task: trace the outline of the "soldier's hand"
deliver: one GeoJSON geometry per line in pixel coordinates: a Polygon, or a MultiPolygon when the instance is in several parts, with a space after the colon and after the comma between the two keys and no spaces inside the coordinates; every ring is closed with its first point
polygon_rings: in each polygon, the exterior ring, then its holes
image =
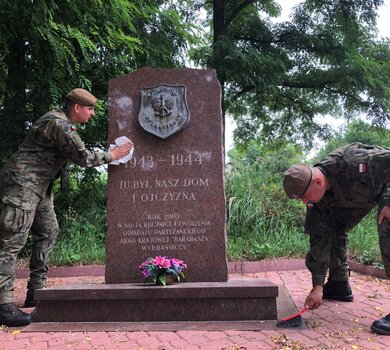
{"type": "Polygon", "coordinates": [[[305,307],[310,310],[313,310],[319,308],[319,305],[320,307],[322,303],[323,291],[323,286],[314,286],[314,287],[306,299],[305,303],[305,307]]]}
{"type": "Polygon", "coordinates": [[[111,151],[111,155],[113,160],[116,160],[121,158],[127,155],[134,146],[135,145],[131,142],[128,142],[119,146],[118,146],[112,150],[111,151]]]}
{"type": "Polygon", "coordinates": [[[380,212],[378,216],[378,223],[379,225],[384,221],[382,220],[387,219],[390,223],[390,207],[388,206],[384,206],[382,210],[380,212]]]}

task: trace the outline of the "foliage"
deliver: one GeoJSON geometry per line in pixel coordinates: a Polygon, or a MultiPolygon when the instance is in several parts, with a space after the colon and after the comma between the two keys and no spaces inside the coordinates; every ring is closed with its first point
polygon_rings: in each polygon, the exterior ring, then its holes
{"type": "Polygon", "coordinates": [[[302,161],[303,157],[302,150],[296,146],[284,145],[264,145],[253,142],[245,149],[232,151],[228,154],[231,161],[228,167],[226,177],[226,190],[228,221],[227,225],[228,239],[228,251],[229,259],[244,259],[253,260],[273,257],[288,256],[300,256],[308,247],[307,237],[303,233],[304,212],[302,203],[288,200],[282,188],[282,175],[292,162],[302,161]]]}
{"type": "Polygon", "coordinates": [[[93,263],[104,263],[105,259],[106,215],[106,189],[107,173],[97,174],[97,169],[84,169],[83,172],[79,172],[78,167],[74,166],[70,169],[71,173],[70,188],[66,191],[61,192],[59,182],[54,189],[55,193],[55,204],[57,216],[61,228],[58,242],[52,254],[51,261],[56,264],[93,263]]]}
{"type": "Polygon", "coordinates": [[[64,265],[87,264],[104,264],[105,260],[105,215],[101,216],[100,211],[93,211],[88,216],[80,217],[76,220],[67,222],[66,225],[61,226],[61,234],[50,258],[51,265],[64,265]]]}
{"type": "Polygon", "coordinates": [[[360,1],[319,1],[305,0],[295,7],[290,21],[282,22],[272,21],[273,17],[280,15],[280,7],[276,1],[268,0],[251,1],[225,0],[224,2],[212,1],[213,6],[205,6],[213,29],[213,36],[206,34],[203,45],[192,52],[192,58],[202,66],[216,69],[223,91],[223,108],[236,119],[238,127],[235,132],[235,143],[242,144],[257,138],[263,141],[287,137],[293,142],[304,140],[308,146],[312,145],[313,135],[317,134],[322,138],[328,138],[332,132],[330,125],[321,125],[315,117],[325,115],[352,118],[359,114],[367,115],[374,124],[383,125],[389,121],[390,79],[390,50],[389,41],[377,37],[376,22],[378,8],[384,3],[380,0],[360,1]]]}
{"type": "Polygon", "coordinates": [[[375,265],[378,267],[383,266],[382,261],[379,244],[378,234],[376,228],[377,227],[376,210],[373,210],[370,214],[363,219],[349,234],[349,241],[348,245],[349,249],[349,254],[350,258],[358,261],[365,264],[370,264],[375,265]]]}
{"type": "Polygon", "coordinates": [[[107,138],[106,129],[107,89],[109,79],[146,65],[158,68],[174,67],[184,62],[183,51],[188,43],[196,40],[192,33],[193,27],[185,22],[180,15],[184,5],[179,6],[181,2],[143,0],[135,2],[122,0],[68,1],[42,0],[32,1],[23,0],[15,2],[0,1],[0,72],[4,78],[0,83],[0,115],[2,126],[0,133],[0,165],[4,162],[20,143],[32,121],[52,108],[61,107],[65,96],[68,91],[78,86],[91,90],[102,102],[98,111],[95,125],[89,129],[85,142],[99,148],[107,138]]]}
{"type": "Polygon", "coordinates": [[[141,270],[145,280],[152,279],[156,284],[156,282],[160,283],[165,286],[167,282],[167,276],[172,275],[179,283],[181,278],[185,277],[183,270],[188,267],[183,261],[175,258],[170,258],[161,256],[157,256],[154,258],[149,258],[140,264],[139,269],[141,270]]]}

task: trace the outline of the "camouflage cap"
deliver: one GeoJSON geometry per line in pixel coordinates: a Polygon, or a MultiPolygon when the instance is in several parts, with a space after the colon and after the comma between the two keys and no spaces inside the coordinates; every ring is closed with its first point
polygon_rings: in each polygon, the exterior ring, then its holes
{"type": "Polygon", "coordinates": [[[312,175],[312,171],[310,167],[304,164],[297,164],[292,166],[284,173],[284,177],[283,186],[286,193],[289,198],[294,199],[298,199],[304,195],[308,188],[311,181],[312,175]]]}
{"type": "Polygon", "coordinates": [[[72,90],[66,95],[66,99],[70,101],[81,105],[90,106],[94,106],[97,100],[95,96],[94,96],[89,92],[88,91],[81,88],[76,88],[72,90]]]}

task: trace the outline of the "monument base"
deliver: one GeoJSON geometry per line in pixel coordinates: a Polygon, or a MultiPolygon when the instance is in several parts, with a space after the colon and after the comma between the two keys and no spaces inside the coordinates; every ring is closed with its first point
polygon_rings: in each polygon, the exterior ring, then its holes
{"type": "Polygon", "coordinates": [[[277,319],[277,310],[276,299],[278,295],[278,286],[267,280],[245,280],[241,279],[224,282],[187,282],[164,286],[138,283],[124,284],[84,284],[57,286],[45,289],[36,290],[34,295],[38,303],[33,313],[34,323],[45,322],[130,322],[205,321],[272,320],[277,319]]]}

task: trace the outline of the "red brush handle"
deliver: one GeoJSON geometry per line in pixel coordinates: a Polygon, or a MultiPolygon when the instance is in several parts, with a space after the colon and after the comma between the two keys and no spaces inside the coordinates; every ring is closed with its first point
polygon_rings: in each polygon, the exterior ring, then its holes
{"type": "Polygon", "coordinates": [[[297,317],[301,315],[308,310],[305,306],[303,309],[302,309],[297,313],[286,317],[282,319],[281,318],[281,322],[285,322],[297,317]]]}

